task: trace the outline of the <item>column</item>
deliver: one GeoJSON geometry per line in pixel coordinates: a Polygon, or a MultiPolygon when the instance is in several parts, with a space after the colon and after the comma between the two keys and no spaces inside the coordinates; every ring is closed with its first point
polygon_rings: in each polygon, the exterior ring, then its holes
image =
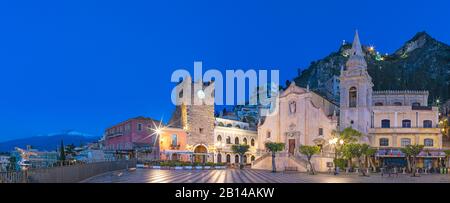
{"type": "Polygon", "coordinates": [[[397,118],[398,112],[395,112],[394,115],[394,128],[397,128],[398,127],[398,123],[397,118]]]}

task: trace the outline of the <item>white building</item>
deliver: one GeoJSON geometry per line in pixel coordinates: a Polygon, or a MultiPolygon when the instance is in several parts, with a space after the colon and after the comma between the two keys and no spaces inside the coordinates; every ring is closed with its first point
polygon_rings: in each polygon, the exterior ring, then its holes
{"type": "Polygon", "coordinates": [[[253,168],[258,169],[271,169],[271,157],[267,156],[265,145],[266,142],[278,142],[285,143],[285,152],[279,153],[277,162],[277,170],[284,170],[288,167],[294,167],[301,171],[305,171],[304,157],[298,153],[298,148],[302,145],[316,145],[322,147],[323,154],[321,154],[323,158],[318,158],[314,159],[319,170],[325,170],[327,162],[332,162],[331,156],[326,156],[326,152],[330,150],[327,144],[332,135],[332,132],[337,129],[337,123],[338,121],[336,116],[337,106],[319,95],[304,88],[298,87],[293,81],[290,86],[284,91],[280,93],[279,101],[277,102],[278,110],[263,119],[258,129],[258,155],[263,156],[253,164],[253,168]]]}
{"type": "Polygon", "coordinates": [[[0,155],[0,171],[6,171],[7,167],[9,164],[9,159],[10,157],[8,156],[0,155]]]}
{"type": "Polygon", "coordinates": [[[222,163],[235,164],[239,163],[240,156],[232,151],[232,145],[239,144],[244,144],[250,146],[249,151],[243,158],[244,163],[249,164],[256,159],[257,139],[257,134],[256,129],[252,129],[249,123],[226,119],[220,118],[215,118],[216,122],[215,123],[214,134],[215,152],[216,162],[222,163]]]}

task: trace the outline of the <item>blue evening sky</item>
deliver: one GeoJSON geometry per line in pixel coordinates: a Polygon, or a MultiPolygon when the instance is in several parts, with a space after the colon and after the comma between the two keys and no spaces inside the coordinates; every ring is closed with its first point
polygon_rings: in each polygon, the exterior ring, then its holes
{"type": "Polygon", "coordinates": [[[188,1],[184,0],[148,1],[81,0],[73,1],[22,1],[0,1],[0,141],[61,131],[71,129],[100,136],[105,128],[113,124],[138,115],[168,119],[174,108],[170,101],[170,93],[174,85],[169,81],[173,71],[180,68],[192,70],[194,61],[203,61],[204,68],[231,69],[280,69],[281,83],[296,76],[298,68],[305,68],[314,60],[320,59],[338,48],[342,40],[352,40],[355,28],[359,30],[363,44],[373,44],[382,53],[394,51],[417,32],[425,30],[440,41],[450,44],[450,2],[445,0],[437,1],[390,1],[386,0],[370,1],[357,0],[337,1],[265,1],[261,0],[245,1],[188,1]]]}

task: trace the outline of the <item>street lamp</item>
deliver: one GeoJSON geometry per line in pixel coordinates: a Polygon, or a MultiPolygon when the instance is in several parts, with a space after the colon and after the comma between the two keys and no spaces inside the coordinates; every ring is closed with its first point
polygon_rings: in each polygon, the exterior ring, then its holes
{"type": "Polygon", "coordinates": [[[329,139],[329,144],[333,146],[334,146],[334,159],[335,175],[337,175],[337,163],[336,165],[337,157],[337,146],[338,144],[342,145],[344,144],[344,140],[342,139],[334,138],[330,140],[329,139]]]}

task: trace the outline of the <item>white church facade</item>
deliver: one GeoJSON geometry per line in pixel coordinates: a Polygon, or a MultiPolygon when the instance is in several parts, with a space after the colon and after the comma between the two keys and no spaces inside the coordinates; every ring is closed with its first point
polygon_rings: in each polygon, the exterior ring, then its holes
{"type": "Polygon", "coordinates": [[[420,154],[419,167],[439,167],[445,155],[442,151],[442,136],[437,125],[439,121],[438,107],[428,107],[428,91],[373,91],[373,82],[368,72],[363,50],[360,42],[358,33],[356,33],[347,63],[341,70],[340,80],[340,104],[336,105],[306,88],[297,87],[294,82],[281,94],[278,102],[279,110],[263,119],[258,129],[258,157],[253,164],[253,168],[271,170],[271,157],[267,155],[263,144],[267,142],[278,142],[285,143],[285,150],[279,154],[277,162],[277,170],[283,170],[294,167],[300,170],[305,170],[305,158],[297,152],[300,145],[316,145],[321,147],[322,152],[314,158],[315,169],[326,172],[333,161],[332,148],[328,141],[333,138],[333,130],[340,131],[346,128],[351,127],[359,131],[364,135],[360,142],[365,143],[378,150],[376,155],[377,165],[382,166],[388,164],[402,166],[406,164],[405,158],[399,149],[411,144],[420,144],[425,146],[424,152],[420,154]]]}

